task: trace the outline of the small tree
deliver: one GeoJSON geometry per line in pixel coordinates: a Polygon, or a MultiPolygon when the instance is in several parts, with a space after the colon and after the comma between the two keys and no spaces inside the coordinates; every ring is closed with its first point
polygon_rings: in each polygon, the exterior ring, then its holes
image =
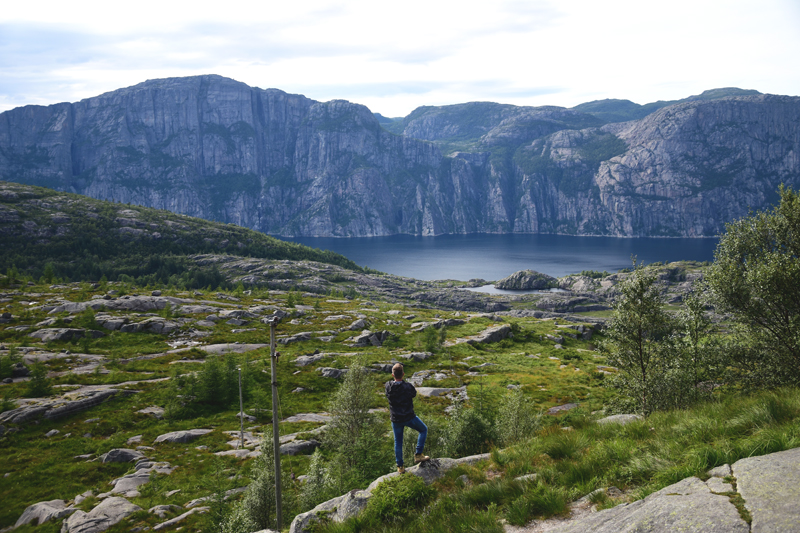
{"type": "Polygon", "coordinates": [[[525,397],[521,389],[513,389],[506,394],[501,403],[496,422],[496,431],[502,445],[507,446],[531,437],[541,427],[542,410],[536,410],[532,400],[525,397]]]}
{"type": "Polygon", "coordinates": [[[25,397],[41,397],[50,395],[52,392],[51,380],[47,376],[47,367],[41,362],[35,362],[31,368],[31,379],[28,381],[26,389],[23,394],[25,397]]]}
{"type": "Polygon", "coordinates": [[[660,290],[656,282],[656,273],[648,271],[634,262],[634,269],[628,278],[619,284],[619,294],[614,304],[613,315],[606,330],[607,342],[603,347],[610,352],[609,363],[619,369],[618,375],[608,381],[633,403],[636,409],[648,415],[656,407],[653,400],[658,391],[663,392],[663,382],[670,357],[669,350],[669,338],[674,329],[673,319],[663,310],[660,290]]]}
{"type": "Polygon", "coordinates": [[[732,350],[733,364],[744,382],[757,387],[769,387],[800,384],[800,271],[800,194],[782,186],[779,190],[780,204],[770,211],[763,211],[728,224],[715,253],[715,260],[707,274],[706,279],[717,310],[732,314],[739,326],[734,332],[739,340],[739,346],[732,350]]]}
{"type": "Polygon", "coordinates": [[[355,360],[346,374],[340,387],[333,393],[328,408],[332,418],[325,435],[324,446],[333,452],[327,475],[329,480],[328,484],[336,489],[340,494],[364,482],[369,481],[385,473],[386,467],[391,461],[389,442],[385,437],[386,427],[369,411],[375,398],[375,389],[369,372],[361,360],[355,360]]]}
{"type": "Polygon", "coordinates": [[[693,385],[691,395],[694,402],[700,398],[701,388],[701,383],[712,377],[709,373],[713,364],[713,360],[716,350],[714,344],[712,323],[705,310],[706,304],[701,296],[694,292],[685,294],[683,299],[684,307],[678,317],[679,329],[683,336],[680,341],[681,350],[693,385]]]}

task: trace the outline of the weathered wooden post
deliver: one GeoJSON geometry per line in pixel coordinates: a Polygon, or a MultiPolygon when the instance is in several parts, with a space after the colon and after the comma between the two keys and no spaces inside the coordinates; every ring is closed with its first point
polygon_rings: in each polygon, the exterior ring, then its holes
{"type": "Polygon", "coordinates": [[[244,449],[243,421],[244,421],[243,401],[242,394],[242,381],[241,366],[238,369],[239,390],[240,408],[240,415],[239,413],[240,420],[240,449],[244,449]]]}
{"type": "Polygon", "coordinates": [[[280,532],[282,525],[282,506],[281,483],[280,450],[279,433],[278,406],[277,369],[277,360],[280,354],[276,350],[276,343],[275,339],[276,327],[281,319],[275,315],[270,322],[270,352],[271,368],[272,402],[273,434],[276,499],[276,520],[277,524],[276,529],[280,532]]]}

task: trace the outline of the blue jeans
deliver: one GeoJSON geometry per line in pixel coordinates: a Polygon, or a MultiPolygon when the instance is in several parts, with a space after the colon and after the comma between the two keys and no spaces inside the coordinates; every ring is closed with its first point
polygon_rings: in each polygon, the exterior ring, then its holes
{"type": "Polygon", "coordinates": [[[403,466],[403,429],[407,426],[419,432],[416,448],[416,454],[421,454],[424,448],[425,442],[427,435],[427,427],[416,415],[411,419],[404,422],[392,422],[392,427],[394,435],[396,462],[397,466],[403,466]]]}

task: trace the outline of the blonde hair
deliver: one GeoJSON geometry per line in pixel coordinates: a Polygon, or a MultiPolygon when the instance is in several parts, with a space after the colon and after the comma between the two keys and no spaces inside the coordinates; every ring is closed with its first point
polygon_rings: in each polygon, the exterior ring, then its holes
{"type": "Polygon", "coordinates": [[[404,369],[402,364],[400,363],[396,363],[392,368],[392,374],[395,379],[401,379],[404,375],[404,369]]]}

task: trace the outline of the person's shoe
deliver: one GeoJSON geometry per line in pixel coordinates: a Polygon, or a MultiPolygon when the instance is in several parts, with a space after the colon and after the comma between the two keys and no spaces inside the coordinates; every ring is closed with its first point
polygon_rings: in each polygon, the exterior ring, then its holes
{"type": "Polygon", "coordinates": [[[404,466],[399,466],[398,465],[397,470],[399,474],[403,474],[405,473],[405,469],[404,466]]]}
{"type": "Polygon", "coordinates": [[[430,457],[420,453],[421,454],[415,454],[414,459],[415,464],[430,460],[430,457]]]}

